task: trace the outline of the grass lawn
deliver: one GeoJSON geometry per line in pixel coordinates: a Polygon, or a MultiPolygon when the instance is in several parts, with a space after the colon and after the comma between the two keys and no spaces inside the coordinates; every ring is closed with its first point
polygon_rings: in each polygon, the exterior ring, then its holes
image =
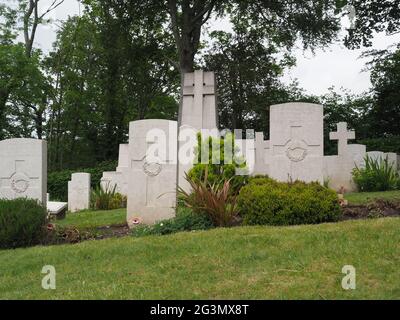
{"type": "Polygon", "coordinates": [[[68,213],[65,219],[61,220],[57,220],[55,223],[58,225],[67,226],[72,226],[78,229],[91,229],[104,226],[117,225],[126,223],[126,209],[116,209],[118,210],[104,211],[84,211],[76,213],[68,213]]]}
{"type": "Polygon", "coordinates": [[[375,200],[399,200],[400,202],[400,190],[396,190],[398,191],[376,192],[354,193],[347,194],[345,197],[349,202],[349,204],[358,205],[368,204],[369,203],[374,201],[375,200]]]}
{"type": "Polygon", "coordinates": [[[169,236],[136,238],[130,237],[97,241],[87,241],[79,244],[0,251],[0,298],[5,299],[223,299],[373,299],[400,299],[400,218],[388,218],[374,220],[353,221],[313,226],[279,227],[246,227],[177,234],[169,236]],[[52,291],[41,289],[41,270],[44,265],[53,265],[57,272],[57,289],[52,291]],[[353,265],[357,271],[357,290],[345,291],[341,288],[342,270],[343,265],[353,265]]]}

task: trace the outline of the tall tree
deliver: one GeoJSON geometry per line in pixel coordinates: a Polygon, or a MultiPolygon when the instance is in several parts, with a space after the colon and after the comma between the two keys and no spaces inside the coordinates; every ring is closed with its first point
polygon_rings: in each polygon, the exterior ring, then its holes
{"type": "Polygon", "coordinates": [[[384,137],[392,135],[400,136],[400,53],[400,45],[399,48],[393,52],[386,53],[376,56],[372,63],[371,80],[373,87],[373,93],[375,100],[375,106],[370,113],[370,118],[373,122],[371,133],[377,137],[384,137]]]}
{"type": "Polygon", "coordinates": [[[354,10],[354,12],[349,14],[355,14],[352,28],[348,28],[348,34],[345,39],[346,46],[352,49],[362,47],[360,46],[370,47],[372,44],[372,40],[375,32],[384,32],[388,35],[392,35],[400,32],[400,0],[340,0],[340,6],[350,5],[354,10]]]}
{"type": "Polygon", "coordinates": [[[282,73],[284,68],[292,65],[294,61],[288,55],[283,55],[280,60],[276,56],[278,49],[276,44],[268,41],[259,42],[259,39],[264,37],[262,28],[256,29],[239,21],[235,26],[234,33],[214,32],[210,35],[214,40],[212,47],[207,52],[204,57],[206,68],[216,72],[218,83],[218,108],[220,116],[220,124],[223,128],[236,129],[254,129],[268,132],[269,111],[268,106],[282,101],[288,98],[286,93],[278,78],[282,73]]]}
{"type": "MultiPolygon", "coordinates": [[[[300,39],[306,47],[314,47],[320,44],[326,44],[334,39],[339,28],[339,19],[336,14],[336,0],[315,0],[311,1],[295,0],[272,0],[268,1],[240,0],[230,1],[208,0],[166,0],[155,3],[150,0],[144,1],[122,1],[132,8],[146,4],[152,3],[157,6],[159,11],[168,13],[167,21],[174,38],[177,54],[177,59],[175,66],[183,73],[193,71],[196,56],[201,45],[201,36],[205,24],[212,18],[227,18],[232,15],[236,15],[238,10],[253,23],[263,27],[269,35],[280,34],[280,38],[288,47],[293,46],[296,40],[300,39]]],[[[144,10],[143,14],[149,13],[144,10]]]]}

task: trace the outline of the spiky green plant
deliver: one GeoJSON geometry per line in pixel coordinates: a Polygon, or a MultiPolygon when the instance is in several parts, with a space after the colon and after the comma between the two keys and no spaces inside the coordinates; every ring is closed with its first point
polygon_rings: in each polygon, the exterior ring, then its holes
{"type": "Polygon", "coordinates": [[[214,183],[210,184],[208,181],[208,169],[206,168],[204,180],[195,179],[186,174],[186,179],[189,183],[191,188],[191,192],[187,192],[183,189],[179,187],[178,190],[179,197],[183,204],[198,214],[204,214],[208,216],[216,227],[226,227],[234,225],[238,218],[239,212],[237,204],[237,196],[231,192],[231,187],[230,180],[227,180],[222,183],[214,183]]]}
{"type": "Polygon", "coordinates": [[[117,195],[116,190],[116,184],[112,187],[109,183],[103,187],[101,186],[97,186],[96,188],[92,190],[91,197],[91,207],[96,210],[108,210],[115,209],[113,204],[116,196],[117,195]]]}
{"type": "Polygon", "coordinates": [[[399,179],[399,175],[394,165],[390,163],[388,157],[384,158],[373,159],[367,155],[364,160],[365,160],[365,167],[356,167],[353,171],[353,178],[360,192],[388,191],[396,189],[399,179]]]}

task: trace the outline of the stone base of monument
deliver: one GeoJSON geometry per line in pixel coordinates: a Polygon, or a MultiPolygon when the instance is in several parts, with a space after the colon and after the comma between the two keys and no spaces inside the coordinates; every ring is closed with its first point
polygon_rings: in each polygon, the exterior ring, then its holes
{"type": "Polygon", "coordinates": [[[64,219],[66,215],[66,213],[68,209],[68,203],[60,202],[47,202],[47,210],[50,216],[50,217],[58,219],[64,219]]]}

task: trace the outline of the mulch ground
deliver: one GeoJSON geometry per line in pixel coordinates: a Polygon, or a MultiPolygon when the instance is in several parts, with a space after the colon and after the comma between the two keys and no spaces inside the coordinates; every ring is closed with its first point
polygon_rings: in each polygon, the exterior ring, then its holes
{"type": "Polygon", "coordinates": [[[342,220],[354,220],[372,218],[396,217],[400,216],[400,201],[377,200],[367,205],[350,205],[343,207],[343,216],[342,220]]]}

